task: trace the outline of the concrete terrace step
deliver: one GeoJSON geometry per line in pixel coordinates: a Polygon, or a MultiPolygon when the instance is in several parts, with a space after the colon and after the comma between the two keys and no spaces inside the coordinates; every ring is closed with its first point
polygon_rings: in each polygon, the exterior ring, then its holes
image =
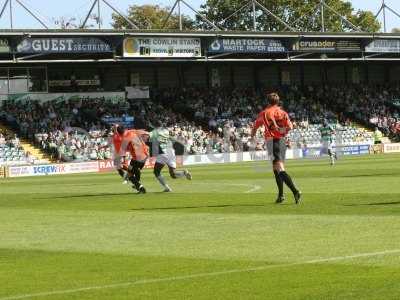
{"type": "MultiPolygon", "coordinates": [[[[51,161],[50,157],[40,149],[36,147],[26,139],[21,139],[20,137],[20,145],[23,149],[26,152],[30,152],[36,159],[36,160],[41,162],[42,163],[50,163],[51,161]]],[[[14,135],[15,133],[12,129],[3,124],[0,124],[0,129],[4,132],[14,135]]]]}

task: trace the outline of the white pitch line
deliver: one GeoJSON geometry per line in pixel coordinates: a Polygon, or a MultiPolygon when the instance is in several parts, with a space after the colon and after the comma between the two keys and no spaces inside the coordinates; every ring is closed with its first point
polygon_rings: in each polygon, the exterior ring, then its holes
{"type": "Polygon", "coordinates": [[[93,286],[74,289],[59,290],[46,292],[18,295],[0,298],[0,300],[17,300],[58,295],[71,294],[88,291],[108,289],[155,283],[159,283],[166,282],[184,280],[225,275],[231,274],[251,272],[261,271],[270,269],[295,266],[299,265],[316,264],[320,263],[361,258],[379,256],[394,254],[400,254],[400,249],[383,251],[380,252],[364,253],[352,255],[317,259],[301,262],[271,265],[250,268],[226,270],[206,273],[201,273],[186,275],[169,277],[138,280],[129,282],[112,284],[99,286],[93,286]]]}
{"type": "Polygon", "coordinates": [[[243,192],[246,193],[252,193],[257,191],[261,189],[261,186],[257,185],[253,185],[253,186],[250,190],[243,192]]]}
{"type": "MultiPolygon", "coordinates": [[[[257,191],[261,189],[261,186],[252,184],[248,184],[234,183],[218,183],[218,185],[229,186],[246,187],[251,187],[250,189],[243,192],[244,193],[252,193],[257,191]]],[[[202,185],[204,184],[209,185],[209,183],[198,183],[198,182],[194,184],[200,185],[198,184],[202,185]]]]}

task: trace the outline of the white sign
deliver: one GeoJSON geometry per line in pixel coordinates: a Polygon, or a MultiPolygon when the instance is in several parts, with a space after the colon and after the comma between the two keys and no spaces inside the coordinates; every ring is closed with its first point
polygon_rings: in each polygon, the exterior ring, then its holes
{"type": "Polygon", "coordinates": [[[380,40],[375,40],[365,47],[365,52],[389,53],[400,53],[400,40],[392,40],[378,39],[380,40]]]}
{"type": "Polygon", "coordinates": [[[183,57],[187,58],[194,57],[201,57],[201,42],[199,38],[183,38],[153,37],[131,37],[125,39],[123,45],[124,53],[124,57],[154,57],[183,57]]]}
{"type": "MultiPolygon", "coordinates": [[[[257,151],[255,152],[248,152],[226,153],[211,154],[197,155],[187,155],[183,156],[183,166],[194,165],[210,164],[233,163],[241,162],[260,161],[267,161],[269,160],[267,151],[257,151]]],[[[303,157],[301,149],[288,149],[286,152],[286,159],[297,159],[303,157]]]]}
{"type": "Polygon", "coordinates": [[[150,91],[149,87],[126,87],[127,97],[129,99],[149,99],[150,97],[150,91]]]}
{"type": "Polygon", "coordinates": [[[9,167],[8,172],[8,177],[15,177],[38,176],[52,175],[71,174],[82,173],[99,172],[99,166],[97,160],[96,162],[73,163],[61,164],[34,165],[24,166],[17,166],[9,167]]]}
{"type": "Polygon", "coordinates": [[[384,144],[384,153],[400,153],[400,143],[394,143],[392,144],[384,144]]]}

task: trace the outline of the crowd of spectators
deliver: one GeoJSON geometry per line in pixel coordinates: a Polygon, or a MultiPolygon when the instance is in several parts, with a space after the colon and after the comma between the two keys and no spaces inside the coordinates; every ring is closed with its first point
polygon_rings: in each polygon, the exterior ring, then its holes
{"type": "MultiPolygon", "coordinates": [[[[99,160],[112,158],[112,149],[109,142],[110,125],[107,120],[123,119],[128,116],[133,117],[136,128],[152,128],[157,123],[168,125],[173,136],[185,146],[185,150],[191,153],[202,153],[211,135],[206,132],[179,114],[174,112],[151,100],[141,101],[123,101],[115,102],[101,98],[99,99],[79,99],[71,101],[56,100],[47,102],[32,101],[14,102],[6,102],[3,107],[3,118],[23,136],[34,141],[38,146],[59,161],[76,161],[99,160]]],[[[216,144],[217,149],[220,143],[216,144]]]]}
{"type": "MultiPolygon", "coordinates": [[[[340,123],[347,126],[351,126],[353,121],[370,128],[377,126],[388,136],[394,140],[399,139],[400,133],[400,86],[396,85],[337,85],[309,86],[302,88],[295,85],[272,88],[271,91],[276,91],[280,94],[283,101],[283,105],[296,125],[304,128],[310,124],[319,124],[326,119],[333,123],[340,123]]],[[[185,88],[181,89],[168,89],[158,92],[154,97],[163,104],[174,103],[177,110],[203,124],[212,130],[229,121],[238,129],[245,127],[253,120],[257,113],[262,110],[265,105],[265,90],[247,89],[228,89],[218,88],[212,89],[185,88]]]]}
{"type": "MultiPolygon", "coordinates": [[[[3,114],[9,123],[19,130],[20,134],[35,141],[41,148],[60,161],[79,160],[99,160],[112,158],[112,150],[109,143],[109,125],[106,120],[129,116],[134,118],[135,127],[149,129],[161,123],[168,127],[172,136],[178,141],[185,152],[191,154],[217,153],[250,150],[250,138],[252,123],[256,116],[265,106],[265,90],[258,90],[251,88],[226,89],[222,88],[206,89],[188,87],[179,89],[168,89],[153,91],[151,99],[140,101],[113,101],[103,98],[93,99],[57,100],[46,102],[33,101],[7,102],[3,108],[3,114]]],[[[281,95],[283,107],[287,110],[299,134],[291,135],[292,144],[306,146],[308,142],[303,133],[314,124],[321,124],[326,118],[333,124],[340,124],[345,127],[351,127],[354,120],[368,126],[377,126],[386,134],[395,139],[399,137],[399,110],[394,99],[400,98],[400,88],[396,86],[310,86],[303,88],[294,85],[275,89],[281,95]]],[[[361,140],[366,137],[364,133],[354,131],[348,142],[361,140]]],[[[263,142],[256,144],[256,149],[263,149],[263,142]]]]}
{"type": "Polygon", "coordinates": [[[6,130],[0,129],[0,166],[5,165],[10,163],[15,164],[29,163],[33,163],[36,159],[28,152],[24,151],[20,144],[20,140],[16,134],[13,134],[6,130]]]}
{"type": "Polygon", "coordinates": [[[333,109],[335,109],[342,119],[349,119],[370,127],[370,128],[377,127],[387,136],[396,141],[400,139],[400,106],[395,106],[400,98],[400,85],[350,85],[348,86],[324,86],[323,93],[320,97],[315,97],[321,101],[325,98],[333,109]]]}

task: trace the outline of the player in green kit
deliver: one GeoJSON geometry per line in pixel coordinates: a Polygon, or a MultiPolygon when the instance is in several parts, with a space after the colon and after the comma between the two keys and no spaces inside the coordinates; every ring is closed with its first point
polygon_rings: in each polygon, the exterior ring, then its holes
{"type": "Polygon", "coordinates": [[[161,126],[161,127],[154,129],[150,134],[150,140],[152,144],[153,155],[157,156],[154,168],[154,174],[156,178],[164,188],[164,192],[171,192],[172,190],[161,173],[164,166],[167,165],[169,169],[169,173],[172,179],[176,179],[186,177],[186,179],[191,180],[192,178],[191,173],[187,170],[176,170],[176,159],[175,152],[173,146],[173,142],[168,129],[161,126]]]}
{"type": "Polygon", "coordinates": [[[321,138],[322,144],[322,149],[321,153],[324,154],[328,154],[330,158],[331,164],[332,165],[334,165],[336,160],[337,160],[337,156],[335,152],[333,150],[333,142],[335,134],[335,131],[331,125],[329,125],[328,121],[324,120],[323,124],[320,129],[321,138]]]}

